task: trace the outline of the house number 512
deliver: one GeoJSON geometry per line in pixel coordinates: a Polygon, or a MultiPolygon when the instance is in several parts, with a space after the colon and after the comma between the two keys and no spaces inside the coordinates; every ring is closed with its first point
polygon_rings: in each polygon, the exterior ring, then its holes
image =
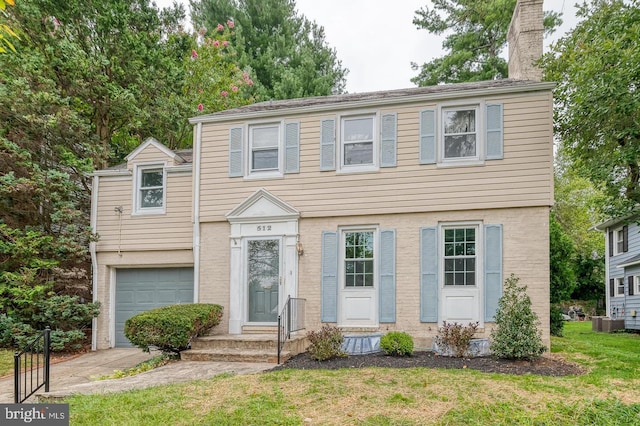
{"type": "Polygon", "coordinates": [[[257,231],[271,231],[271,225],[258,225],[257,227],[257,231]]]}

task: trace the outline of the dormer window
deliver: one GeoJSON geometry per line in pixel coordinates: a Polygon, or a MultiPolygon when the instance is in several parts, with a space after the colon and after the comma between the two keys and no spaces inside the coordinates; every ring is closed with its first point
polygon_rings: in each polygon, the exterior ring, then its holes
{"type": "Polygon", "coordinates": [[[136,179],[135,204],[135,214],[161,214],[165,212],[166,182],[166,174],[163,165],[151,165],[149,166],[141,166],[137,167],[136,179]]]}

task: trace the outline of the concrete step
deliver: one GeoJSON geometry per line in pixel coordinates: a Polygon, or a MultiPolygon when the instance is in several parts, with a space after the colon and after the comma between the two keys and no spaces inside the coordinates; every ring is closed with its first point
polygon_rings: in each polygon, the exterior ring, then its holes
{"type": "MultiPolygon", "coordinates": [[[[205,361],[228,362],[252,362],[277,363],[277,351],[272,348],[270,351],[260,350],[241,350],[225,348],[219,349],[193,349],[181,352],[181,359],[189,361],[205,361]]],[[[280,363],[284,362],[292,356],[291,352],[287,351],[282,351],[280,358],[280,363]]]]}
{"type": "MultiPolygon", "coordinates": [[[[275,352],[277,348],[277,337],[272,334],[244,334],[242,335],[212,335],[199,337],[191,341],[191,349],[196,350],[220,350],[224,349],[240,351],[248,350],[258,351],[275,352]]],[[[294,336],[286,342],[283,349],[297,354],[306,350],[306,338],[303,336],[294,336]]]]}

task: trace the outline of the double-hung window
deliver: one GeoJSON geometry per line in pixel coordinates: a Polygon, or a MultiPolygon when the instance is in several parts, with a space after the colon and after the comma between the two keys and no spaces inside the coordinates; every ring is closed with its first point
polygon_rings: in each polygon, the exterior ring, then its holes
{"type": "Polygon", "coordinates": [[[620,228],[614,231],[614,254],[619,254],[624,252],[624,232],[623,228],[620,228]]]}
{"type": "Polygon", "coordinates": [[[375,167],[377,161],[375,131],[375,121],[374,116],[359,116],[357,117],[343,117],[341,121],[341,147],[342,169],[344,170],[375,167]]]}
{"type": "Polygon", "coordinates": [[[279,150],[280,142],[280,124],[262,124],[260,125],[254,125],[249,127],[249,160],[250,164],[249,168],[251,173],[272,172],[278,172],[280,169],[280,154],[279,150]]]}
{"type": "Polygon", "coordinates": [[[374,287],[374,231],[347,231],[344,235],[344,269],[345,287],[349,288],[360,287],[374,287]]]}
{"type": "Polygon", "coordinates": [[[454,108],[442,108],[442,115],[443,129],[442,136],[442,150],[443,160],[470,159],[479,159],[478,107],[458,107],[454,108]]]}
{"type": "Polygon", "coordinates": [[[135,203],[135,212],[139,214],[145,214],[164,213],[165,209],[165,169],[161,166],[155,165],[153,166],[141,166],[137,168],[135,203]]]}
{"type": "Polygon", "coordinates": [[[615,297],[621,297],[625,295],[625,282],[624,277],[619,277],[615,279],[615,297]]]}
{"type": "Polygon", "coordinates": [[[463,227],[448,227],[443,229],[444,235],[443,243],[444,263],[444,286],[476,286],[476,276],[477,256],[476,252],[477,234],[477,227],[473,226],[465,226],[463,227]]]}

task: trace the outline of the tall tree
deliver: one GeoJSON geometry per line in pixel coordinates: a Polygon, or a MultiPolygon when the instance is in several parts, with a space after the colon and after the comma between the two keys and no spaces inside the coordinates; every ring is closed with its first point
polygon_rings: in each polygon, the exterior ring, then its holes
{"type": "MultiPolygon", "coordinates": [[[[420,86],[426,86],[444,83],[453,83],[488,80],[508,77],[507,63],[500,55],[506,44],[509,25],[517,0],[432,0],[432,7],[425,6],[417,11],[412,23],[419,29],[426,29],[429,33],[437,35],[447,34],[442,46],[447,53],[442,57],[435,59],[420,66],[416,63],[412,63],[412,68],[421,72],[410,81],[420,86]]],[[[545,12],[544,25],[546,34],[552,33],[562,22],[557,12],[545,12]]]]}
{"type": "Polygon", "coordinates": [[[294,0],[191,0],[193,27],[205,26],[211,32],[227,21],[235,26],[239,65],[246,71],[254,73],[259,99],[284,99],[325,95],[344,92],[347,70],[343,68],[334,49],[330,48],[325,39],[324,28],[297,13],[294,0]]]}
{"type": "Polygon", "coordinates": [[[0,54],[6,53],[10,51],[16,52],[14,45],[11,41],[12,38],[17,38],[17,34],[10,25],[6,22],[7,10],[7,6],[15,6],[15,0],[0,0],[0,54]]]}
{"type": "Polygon", "coordinates": [[[571,166],[582,176],[590,180],[595,187],[603,190],[605,197],[600,206],[607,215],[614,217],[625,215],[640,203],[640,89],[640,50],[638,44],[640,29],[640,3],[636,0],[593,0],[584,3],[578,8],[577,16],[582,19],[570,34],[553,44],[544,62],[546,79],[558,82],[554,94],[556,105],[554,112],[555,131],[560,143],[561,149],[571,162],[571,166]]]}
{"type": "MultiPolygon", "coordinates": [[[[563,232],[572,242],[575,251],[571,259],[576,285],[571,295],[572,299],[587,300],[603,300],[605,295],[604,290],[604,239],[601,233],[592,229],[595,224],[603,220],[597,207],[603,196],[588,180],[577,175],[569,168],[557,168],[555,174],[555,202],[553,210],[553,214],[563,232]]],[[[560,259],[564,256],[560,246],[558,252],[554,252],[555,248],[553,244],[551,256],[560,259]]],[[[563,156],[559,155],[561,162],[563,156]]]]}
{"type": "Polygon", "coordinates": [[[233,47],[226,40],[230,35],[229,28],[222,30],[219,41],[178,32],[178,23],[184,12],[180,9],[158,10],[146,0],[48,1],[19,1],[12,10],[12,22],[21,33],[16,45],[19,55],[0,55],[0,212],[0,315],[22,312],[56,293],[81,293],[86,299],[90,286],[90,262],[87,243],[93,238],[89,226],[90,182],[89,173],[98,168],[118,162],[143,139],[153,136],[174,148],[190,141],[187,117],[247,103],[251,100],[251,76],[242,73],[233,62],[233,47]]]}

